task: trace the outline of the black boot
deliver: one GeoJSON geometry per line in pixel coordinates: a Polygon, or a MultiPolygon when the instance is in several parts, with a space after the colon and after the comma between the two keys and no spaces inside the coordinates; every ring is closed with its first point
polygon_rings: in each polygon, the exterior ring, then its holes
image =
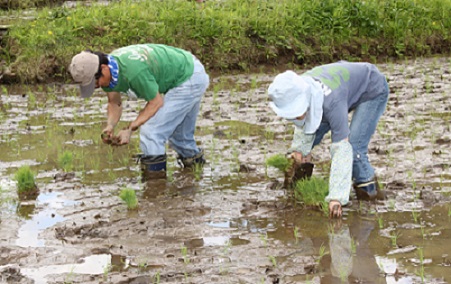
{"type": "Polygon", "coordinates": [[[358,184],[354,184],[353,187],[355,191],[357,199],[360,200],[370,201],[375,200],[382,200],[386,199],[385,194],[380,188],[376,177],[374,177],[374,178],[367,182],[360,183],[358,184]]]}
{"type": "Polygon", "coordinates": [[[141,161],[141,165],[142,175],[143,180],[163,178],[167,177],[166,176],[166,154],[162,155],[154,155],[142,156],[140,160],[141,161]]]}
{"type": "Polygon", "coordinates": [[[197,165],[203,166],[205,163],[206,162],[203,156],[204,153],[202,149],[200,149],[199,153],[195,155],[192,157],[183,157],[180,155],[178,155],[177,160],[179,165],[185,168],[193,168],[197,165]]]}

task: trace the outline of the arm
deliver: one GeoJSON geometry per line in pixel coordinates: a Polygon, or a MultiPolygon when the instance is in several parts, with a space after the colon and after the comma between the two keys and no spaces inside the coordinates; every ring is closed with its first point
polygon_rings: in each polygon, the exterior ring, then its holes
{"type": "Polygon", "coordinates": [[[341,141],[332,143],[331,148],[332,161],[329,180],[329,193],[325,200],[329,202],[333,200],[339,201],[341,205],[345,205],[348,203],[352,180],[352,176],[353,154],[352,146],[349,142],[347,138],[341,141]]]}
{"type": "Polygon", "coordinates": [[[148,101],[146,105],[139,113],[137,117],[134,121],[130,123],[128,127],[124,129],[119,132],[118,136],[120,140],[120,144],[128,144],[130,140],[131,133],[139,128],[143,124],[157,113],[157,111],[164,105],[164,100],[161,94],[158,92],[154,99],[148,101]]]}
{"type": "Polygon", "coordinates": [[[106,134],[106,137],[102,140],[105,142],[110,138],[113,136],[115,127],[119,121],[122,114],[122,102],[120,93],[116,92],[111,92],[107,93],[108,98],[107,113],[107,124],[102,133],[106,134]]]}
{"type": "Polygon", "coordinates": [[[157,93],[156,97],[153,99],[147,102],[146,106],[139,113],[136,119],[132,122],[131,121],[130,125],[127,127],[133,131],[137,130],[139,127],[156,114],[157,111],[163,106],[164,102],[162,95],[159,93],[157,93]]]}
{"type": "Polygon", "coordinates": [[[312,149],[315,138],[315,134],[305,134],[302,128],[295,126],[295,130],[293,139],[292,144],[288,152],[292,152],[292,156],[297,163],[301,163],[310,162],[310,153],[312,149]]]}

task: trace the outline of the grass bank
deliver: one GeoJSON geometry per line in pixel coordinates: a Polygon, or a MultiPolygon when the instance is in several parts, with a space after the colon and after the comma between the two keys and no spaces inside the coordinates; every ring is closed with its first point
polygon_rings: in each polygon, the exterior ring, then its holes
{"type": "Polygon", "coordinates": [[[281,0],[277,1],[261,0],[210,0],[202,4],[183,0],[165,0],[161,1],[115,1],[107,5],[79,6],[75,8],[46,8],[39,10],[36,19],[31,21],[19,21],[12,26],[4,39],[0,55],[10,73],[15,73],[15,78],[23,82],[47,81],[52,79],[68,80],[67,65],[74,54],[86,48],[108,52],[123,45],[149,42],[173,45],[192,51],[205,63],[208,68],[224,71],[236,69],[246,70],[250,67],[262,64],[317,64],[341,59],[352,60],[379,61],[389,58],[401,58],[407,56],[425,56],[451,52],[451,0],[342,0],[281,0]]]}

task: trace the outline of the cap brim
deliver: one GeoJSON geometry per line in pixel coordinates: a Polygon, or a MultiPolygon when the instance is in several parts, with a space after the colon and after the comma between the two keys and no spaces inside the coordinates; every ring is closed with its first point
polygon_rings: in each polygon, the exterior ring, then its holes
{"type": "Polygon", "coordinates": [[[94,77],[89,84],[82,86],[84,85],[80,85],[80,89],[81,97],[83,98],[87,98],[91,97],[95,89],[95,82],[94,77]]]}

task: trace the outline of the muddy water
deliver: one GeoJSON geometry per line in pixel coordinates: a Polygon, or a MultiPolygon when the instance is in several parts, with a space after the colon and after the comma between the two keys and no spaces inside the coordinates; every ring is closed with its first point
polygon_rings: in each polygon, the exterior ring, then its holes
{"type": "MultiPolygon", "coordinates": [[[[354,201],[345,209],[343,221],[330,221],[320,210],[305,208],[293,201],[291,193],[282,188],[283,174],[263,165],[266,157],[287,151],[293,130],[291,125],[276,117],[267,106],[266,89],[275,73],[216,77],[204,99],[198,122],[197,137],[208,161],[202,172],[185,171],[177,167],[174,150],[168,149],[168,179],[142,183],[134,155],[139,153],[138,134],[134,134],[132,144],[120,148],[103,145],[99,139],[105,116],[106,97],[99,93],[91,100],[79,100],[73,86],[40,86],[2,87],[0,107],[0,187],[1,191],[0,244],[0,272],[2,283],[422,283],[451,283],[451,207],[450,203],[451,179],[450,161],[451,79],[449,58],[437,58],[378,65],[388,76],[392,94],[388,106],[370,146],[370,158],[390,199],[376,204],[354,201]],[[36,200],[19,201],[15,190],[14,173],[21,165],[30,165],[35,172],[40,193],[36,200]],[[135,189],[139,200],[139,210],[130,211],[117,195],[125,187],[135,189]],[[59,159],[63,152],[73,152],[73,167],[65,173],[59,159]]],[[[328,137],[314,151],[315,175],[327,175],[329,164],[328,137]]],[[[134,118],[143,102],[126,100],[123,126],[134,118]]]]}

